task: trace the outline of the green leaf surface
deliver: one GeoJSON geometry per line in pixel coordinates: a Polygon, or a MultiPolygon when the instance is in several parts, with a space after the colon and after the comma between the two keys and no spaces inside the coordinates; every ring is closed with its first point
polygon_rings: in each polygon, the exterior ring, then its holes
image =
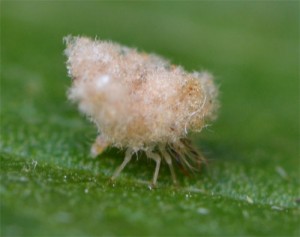
{"type": "Polygon", "coordinates": [[[299,41],[299,2],[295,1],[186,1],[125,2],[91,1],[1,1],[1,176],[1,236],[222,236],[300,236],[300,190],[299,159],[300,154],[299,41]],[[148,182],[152,176],[155,164],[143,156],[128,165],[114,185],[108,181],[115,169],[122,161],[124,152],[114,149],[109,149],[96,159],[89,158],[89,148],[96,135],[96,129],[66,100],[66,91],[70,83],[65,66],[63,36],[70,35],[82,35],[115,41],[148,52],[154,52],[170,59],[172,63],[181,65],[188,70],[207,70],[214,73],[220,86],[221,109],[217,121],[200,134],[191,134],[192,140],[210,161],[206,171],[191,177],[185,177],[177,169],[177,174],[180,178],[180,186],[174,188],[166,164],[162,168],[157,189],[148,189],[148,182]]]}

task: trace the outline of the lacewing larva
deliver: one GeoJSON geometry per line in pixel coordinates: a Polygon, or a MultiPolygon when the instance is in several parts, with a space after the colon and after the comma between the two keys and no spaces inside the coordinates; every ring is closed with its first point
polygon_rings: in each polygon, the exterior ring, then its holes
{"type": "Polygon", "coordinates": [[[173,182],[176,183],[176,178],[173,163],[177,162],[186,170],[195,169],[203,162],[203,158],[192,145],[187,137],[188,131],[199,131],[206,126],[208,120],[214,119],[218,106],[217,97],[218,91],[213,81],[212,75],[206,72],[187,72],[180,66],[173,65],[161,57],[156,55],[139,52],[135,49],[129,48],[112,42],[97,40],[92,40],[86,37],[77,37],[67,36],[65,40],[67,47],[65,51],[67,58],[67,66],[69,75],[72,79],[72,84],[68,91],[68,98],[73,102],[77,103],[80,111],[88,117],[97,127],[99,134],[91,148],[92,155],[97,157],[108,145],[126,150],[124,162],[118,167],[113,175],[112,180],[116,179],[135,153],[143,150],[147,157],[152,159],[157,163],[151,184],[156,185],[162,159],[166,162],[169,167],[173,182]]]}

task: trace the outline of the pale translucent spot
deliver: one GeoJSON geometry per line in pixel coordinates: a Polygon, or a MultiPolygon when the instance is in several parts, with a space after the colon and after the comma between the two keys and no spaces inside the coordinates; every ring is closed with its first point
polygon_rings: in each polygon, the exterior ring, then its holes
{"type": "Polygon", "coordinates": [[[22,182],[27,182],[28,180],[28,178],[23,176],[22,176],[18,179],[22,182]]]}
{"type": "Polygon", "coordinates": [[[244,217],[244,218],[248,219],[249,217],[249,213],[245,210],[243,210],[242,213],[244,217]]]}
{"type": "Polygon", "coordinates": [[[59,212],[55,214],[54,217],[56,220],[57,221],[63,223],[69,223],[71,220],[71,215],[69,213],[65,212],[59,212]]]}
{"type": "Polygon", "coordinates": [[[271,209],[273,210],[282,211],[284,209],[282,207],[276,206],[272,206],[271,209]]]}
{"type": "Polygon", "coordinates": [[[253,200],[254,199],[252,199],[248,196],[246,196],[246,199],[248,203],[253,204],[254,203],[253,200]]]}
{"type": "Polygon", "coordinates": [[[287,173],[286,172],[281,166],[277,166],[276,168],[276,172],[284,179],[287,179],[288,177],[287,173]]]}
{"type": "Polygon", "coordinates": [[[209,212],[209,210],[205,208],[199,208],[197,209],[197,213],[198,213],[202,215],[207,215],[209,212]]]}
{"type": "Polygon", "coordinates": [[[96,81],[96,86],[99,90],[101,88],[109,82],[110,78],[108,75],[103,75],[99,77],[96,81]]]}
{"type": "Polygon", "coordinates": [[[33,160],[32,161],[33,169],[35,169],[38,163],[37,161],[33,160]]]}

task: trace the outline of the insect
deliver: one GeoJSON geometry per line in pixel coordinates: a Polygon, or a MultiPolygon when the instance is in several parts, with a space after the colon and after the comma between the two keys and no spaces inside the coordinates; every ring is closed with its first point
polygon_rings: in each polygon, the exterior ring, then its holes
{"type": "Polygon", "coordinates": [[[66,44],[67,67],[69,75],[72,79],[72,84],[68,91],[68,99],[78,104],[79,110],[89,118],[97,127],[99,134],[91,148],[91,155],[96,156],[109,146],[125,149],[125,157],[123,162],[116,170],[110,179],[115,180],[136,152],[143,151],[147,157],[153,159],[156,164],[151,185],[156,186],[162,159],[166,162],[169,167],[173,182],[177,183],[173,163],[177,163],[185,170],[195,170],[204,160],[187,138],[189,131],[199,132],[207,125],[207,121],[215,119],[218,106],[217,96],[218,90],[214,83],[212,75],[206,72],[196,72],[188,73],[180,66],[171,65],[168,61],[157,55],[144,53],[112,42],[90,39],[86,37],[75,37],[69,36],[65,38],[66,44]]]}

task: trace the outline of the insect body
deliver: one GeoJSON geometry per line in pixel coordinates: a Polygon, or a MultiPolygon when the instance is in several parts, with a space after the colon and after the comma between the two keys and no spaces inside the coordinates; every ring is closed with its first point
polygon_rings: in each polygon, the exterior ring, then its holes
{"type": "Polygon", "coordinates": [[[173,181],[176,182],[173,161],[179,162],[183,167],[193,169],[197,163],[201,163],[202,159],[187,139],[188,131],[200,131],[206,125],[207,121],[214,118],[217,107],[217,90],[211,75],[206,72],[198,72],[188,73],[182,67],[172,65],[164,59],[153,54],[141,53],[134,49],[128,48],[115,43],[103,41],[94,41],[85,37],[69,37],[65,38],[67,46],[65,53],[67,57],[67,68],[72,79],[72,84],[68,92],[69,99],[78,104],[80,112],[88,116],[97,127],[99,134],[91,149],[92,156],[98,156],[107,146],[111,146],[126,149],[124,161],[113,174],[112,179],[116,178],[131,159],[135,152],[144,151],[147,156],[157,162],[152,182],[154,186],[157,181],[161,160],[165,160],[170,169],[173,181]]]}

